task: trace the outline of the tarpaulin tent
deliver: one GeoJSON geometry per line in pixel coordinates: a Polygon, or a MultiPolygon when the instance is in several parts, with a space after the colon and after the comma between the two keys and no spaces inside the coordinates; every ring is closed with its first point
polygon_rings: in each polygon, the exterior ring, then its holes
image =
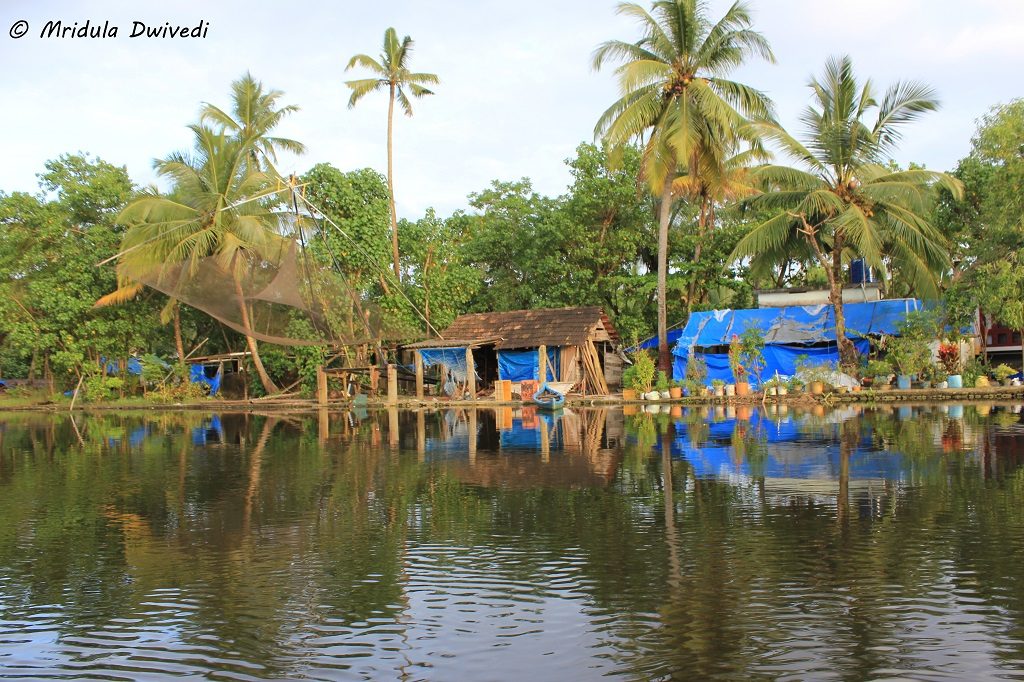
{"type": "MultiPolygon", "coordinates": [[[[625,349],[625,352],[633,353],[639,350],[649,350],[658,348],[658,337],[655,335],[647,339],[632,347],[625,349]]],[[[669,329],[666,334],[667,338],[667,342],[670,347],[676,343],[682,334],[684,329],[681,326],[673,329],[669,329]]]]}
{"type": "MultiPolygon", "coordinates": [[[[730,383],[734,381],[723,347],[728,345],[734,335],[738,336],[751,327],[760,329],[765,341],[765,366],[761,374],[762,380],[777,374],[788,376],[794,374],[797,357],[807,354],[810,364],[838,362],[839,356],[835,333],[835,313],[831,305],[737,310],[721,310],[692,313],[673,350],[673,378],[684,379],[689,357],[703,358],[708,366],[708,381],[719,379],[730,383]]],[[[908,313],[922,309],[922,303],[916,299],[894,299],[848,304],[843,306],[848,337],[852,340],[859,353],[869,352],[869,337],[895,334],[908,313]]],[[[752,383],[757,383],[756,377],[748,377],[752,383]]]]}
{"type": "Polygon", "coordinates": [[[192,364],[190,367],[190,379],[191,383],[204,383],[208,385],[210,390],[208,395],[213,396],[218,393],[222,379],[222,372],[220,367],[208,367],[201,364],[192,364]],[[208,370],[214,370],[212,377],[208,370]]]}
{"type": "Polygon", "coordinates": [[[425,368],[437,365],[443,365],[450,373],[455,381],[462,383],[466,381],[467,375],[466,348],[462,347],[457,348],[436,348],[419,350],[425,368]]]}
{"type": "MultiPolygon", "coordinates": [[[[499,378],[515,382],[527,380],[539,380],[539,356],[537,350],[499,350],[497,354],[499,378]]],[[[546,380],[555,381],[560,374],[560,347],[548,347],[547,352],[547,375],[546,380]]]]}

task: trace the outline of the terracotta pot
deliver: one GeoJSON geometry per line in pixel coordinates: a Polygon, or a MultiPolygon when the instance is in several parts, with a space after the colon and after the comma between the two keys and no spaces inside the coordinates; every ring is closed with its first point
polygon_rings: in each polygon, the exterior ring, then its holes
{"type": "Polygon", "coordinates": [[[624,401],[635,401],[637,398],[637,391],[634,389],[625,389],[625,387],[622,391],[622,397],[624,401]]]}
{"type": "Polygon", "coordinates": [[[735,386],[735,394],[738,396],[746,396],[750,394],[751,390],[749,382],[738,382],[735,386]]]}
{"type": "Polygon", "coordinates": [[[811,394],[818,395],[823,394],[824,390],[824,383],[821,381],[811,381],[808,385],[808,390],[811,394]]]}
{"type": "Polygon", "coordinates": [[[671,388],[670,389],[670,398],[674,399],[678,399],[682,397],[682,393],[683,391],[682,387],[676,386],[671,388]]]}
{"type": "Polygon", "coordinates": [[[678,405],[671,406],[670,415],[674,418],[681,418],[683,414],[682,406],[678,405]]]}
{"type": "Polygon", "coordinates": [[[745,421],[749,421],[751,419],[753,411],[751,407],[747,406],[738,406],[736,409],[736,414],[737,418],[745,421]]]}
{"type": "Polygon", "coordinates": [[[638,410],[638,405],[623,405],[623,416],[631,416],[637,414],[638,410]]]}

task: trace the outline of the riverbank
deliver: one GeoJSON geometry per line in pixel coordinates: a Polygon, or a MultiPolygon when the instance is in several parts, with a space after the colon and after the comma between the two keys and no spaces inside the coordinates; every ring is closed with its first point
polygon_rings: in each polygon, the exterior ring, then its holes
{"type": "MultiPolygon", "coordinates": [[[[694,406],[779,404],[794,405],[831,405],[855,403],[900,403],[925,402],[1024,401],[1024,386],[951,389],[920,389],[879,391],[865,390],[845,393],[831,392],[816,395],[804,393],[765,397],[759,395],[720,397],[692,397],[654,401],[626,401],[619,395],[567,396],[566,407],[672,405],[694,406]]],[[[75,411],[138,410],[166,410],[249,411],[288,410],[347,409],[355,406],[351,400],[333,400],[322,406],[312,399],[278,398],[267,397],[247,400],[206,399],[175,403],[156,402],[139,398],[93,403],[78,402],[74,407],[75,411]]],[[[533,404],[525,401],[496,401],[485,397],[475,400],[453,400],[438,398],[420,399],[402,397],[395,403],[388,403],[383,399],[369,399],[364,407],[377,408],[397,407],[404,409],[461,407],[521,407],[533,404]]],[[[0,411],[34,411],[51,412],[70,411],[70,400],[46,400],[34,403],[21,399],[9,401],[0,397],[0,411]]]]}

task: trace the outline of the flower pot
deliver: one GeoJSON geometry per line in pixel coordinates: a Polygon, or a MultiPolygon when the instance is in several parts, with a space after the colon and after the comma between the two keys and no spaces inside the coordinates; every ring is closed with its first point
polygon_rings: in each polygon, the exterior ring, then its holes
{"type": "Polygon", "coordinates": [[[635,401],[637,398],[637,391],[634,389],[622,389],[622,399],[625,401],[635,401]]]}
{"type": "Polygon", "coordinates": [[[811,381],[808,385],[809,392],[814,395],[818,395],[823,394],[824,390],[824,382],[815,380],[816,381],[811,381]]]}
{"type": "Polygon", "coordinates": [[[874,382],[873,377],[862,377],[861,382],[862,386],[869,388],[873,385],[874,382]]]}
{"type": "Polygon", "coordinates": [[[899,375],[897,378],[897,388],[901,390],[909,390],[911,387],[911,377],[908,375],[899,375]]]}
{"type": "Polygon", "coordinates": [[[963,387],[962,375],[957,374],[953,374],[948,376],[947,380],[948,388],[954,388],[958,389],[963,387]]]}
{"type": "Polygon", "coordinates": [[[943,381],[938,383],[936,386],[937,389],[941,389],[943,390],[947,388],[948,386],[948,378],[947,381],[943,381]]]}
{"type": "Polygon", "coordinates": [[[788,388],[785,386],[779,386],[776,390],[778,396],[784,396],[788,394],[788,388]]]}
{"type": "Polygon", "coordinates": [[[736,415],[738,419],[745,421],[749,421],[752,417],[753,412],[751,407],[747,406],[738,406],[736,409],[736,415]]]}
{"type": "Polygon", "coordinates": [[[737,396],[745,396],[750,395],[751,391],[749,382],[737,382],[735,386],[735,392],[737,396]]]}
{"type": "Polygon", "coordinates": [[[730,397],[735,396],[736,392],[736,387],[732,384],[726,384],[725,389],[725,396],[730,397]]]}
{"type": "Polygon", "coordinates": [[[661,400],[667,400],[671,398],[670,390],[663,390],[658,392],[661,400]]]}
{"type": "Polygon", "coordinates": [[[656,391],[651,391],[645,394],[645,399],[649,401],[656,401],[660,399],[660,393],[656,391]]]}
{"type": "Polygon", "coordinates": [[[682,406],[676,405],[671,407],[670,414],[673,418],[681,418],[683,414],[682,406]]]}
{"type": "Polygon", "coordinates": [[[963,405],[951,405],[949,411],[949,417],[958,419],[963,417],[963,405]]]}
{"type": "Polygon", "coordinates": [[[723,386],[719,386],[714,388],[714,396],[717,397],[723,397],[725,393],[725,390],[723,386]]]}
{"type": "Polygon", "coordinates": [[[1013,381],[1010,379],[1006,379],[1002,381],[1002,385],[1005,387],[1009,387],[1013,385],[1013,381]]]}
{"type": "Polygon", "coordinates": [[[985,388],[990,386],[990,382],[987,376],[978,376],[975,382],[975,388],[985,388]]]}
{"type": "Polygon", "coordinates": [[[931,388],[931,382],[926,380],[921,380],[919,383],[919,387],[922,389],[927,389],[931,388]]]}
{"type": "Polygon", "coordinates": [[[682,387],[673,387],[669,389],[670,398],[674,399],[678,399],[682,397],[683,391],[682,387]]]}
{"type": "Polygon", "coordinates": [[[623,416],[631,416],[637,414],[638,406],[634,405],[623,405],[623,416]]]}

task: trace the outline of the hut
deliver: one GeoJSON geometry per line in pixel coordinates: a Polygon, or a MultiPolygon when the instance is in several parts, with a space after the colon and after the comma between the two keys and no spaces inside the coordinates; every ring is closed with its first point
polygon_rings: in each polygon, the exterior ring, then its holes
{"type": "Polygon", "coordinates": [[[619,336],[603,310],[597,306],[465,314],[460,316],[437,338],[406,345],[405,349],[414,351],[418,378],[417,393],[422,391],[422,368],[441,364],[455,382],[465,383],[472,393],[478,388],[490,388],[498,379],[511,382],[514,390],[520,382],[545,380],[588,393],[609,393],[609,386],[617,386],[621,377],[622,361],[618,351],[619,336]]]}

